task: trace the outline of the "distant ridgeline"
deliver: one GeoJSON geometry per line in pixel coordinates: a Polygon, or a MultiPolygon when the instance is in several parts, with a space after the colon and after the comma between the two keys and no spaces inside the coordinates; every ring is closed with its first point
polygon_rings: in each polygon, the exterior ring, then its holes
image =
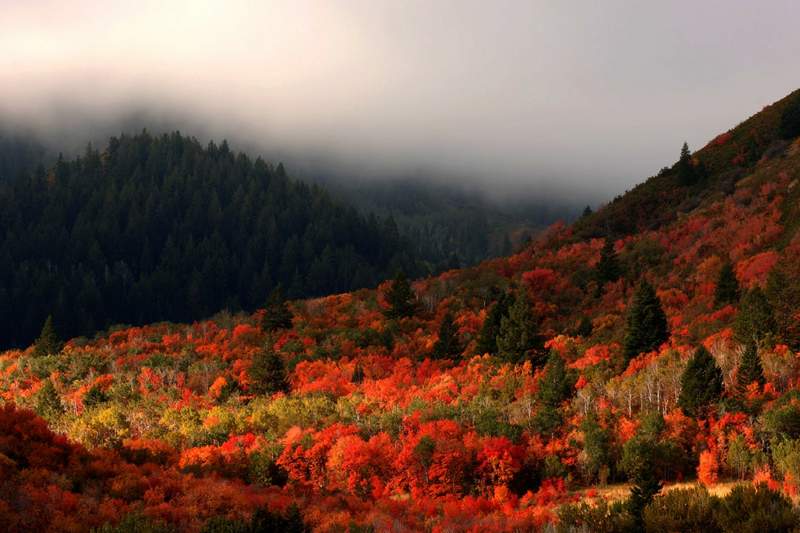
{"type": "Polygon", "coordinates": [[[226,142],[204,148],[196,140],[176,133],[154,137],[145,131],[137,135],[112,138],[104,154],[88,147],[84,156],[70,162],[60,159],[49,171],[40,164],[32,174],[22,168],[11,181],[0,184],[0,324],[0,347],[27,346],[39,332],[46,317],[52,315],[63,337],[89,335],[114,323],[143,324],[161,320],[189,321],[206,317],[224,308],[232,310],[261,308],[270,290],[280,282],[291,299],[377,286],[401,267],[412,277],[425,274],[393,220],[360,215],[320,187],[289,179],[281,163],[274,167],[259,158],[253,161],[241,153],[233,153],[226,142]]]}

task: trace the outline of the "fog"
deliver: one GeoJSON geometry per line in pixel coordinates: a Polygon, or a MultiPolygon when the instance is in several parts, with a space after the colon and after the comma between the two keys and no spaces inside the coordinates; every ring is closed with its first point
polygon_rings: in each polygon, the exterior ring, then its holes
{"type": "Polygon", "coordinates": [[[295,176],[336,175],[346,180],[412,177],[476,185],[499,195],[525,191],[603,199],[613,197],[676,161],[684,140],[693,150],[799,86],[800,3],[784,0],[762,4],[740,1],[683,2],[409,0],[175,1],[103,2],[96,0],[0,0],[0,113],[6,126],[24,125],[55,138],[68,134],[77,139],[145,126],[152,131],[176,127],[204,142],[226,138],[236,147],[286,162],[295,176]]]}

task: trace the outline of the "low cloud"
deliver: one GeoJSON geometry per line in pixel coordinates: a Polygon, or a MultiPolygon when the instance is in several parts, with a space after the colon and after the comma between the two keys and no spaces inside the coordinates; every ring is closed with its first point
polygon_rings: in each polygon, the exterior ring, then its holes
{"type": "Polygon", "coordinates": [[[480,185],[492,191],[534,191],[608,199],[674,162],[685,139],[693,149],[796,88],[800,72],[794,53],[800,46],[794,22],[800,18],[800,4],[786,0],[763,6],[742,2],[673,2],[659,6],[638,2],[480,2],[476,1],[400,2],[366,0],[275,2],[149,1],[126,5],[96,1],[38,0],[0,4],[0,111],[7,122],[29,125],[50,135],[90,136],[119,126],[176,127],[203,140],[226,138],[272,159],[284,159],[305,174],[329,172],[366,178],[421,176],[480,185]]]}

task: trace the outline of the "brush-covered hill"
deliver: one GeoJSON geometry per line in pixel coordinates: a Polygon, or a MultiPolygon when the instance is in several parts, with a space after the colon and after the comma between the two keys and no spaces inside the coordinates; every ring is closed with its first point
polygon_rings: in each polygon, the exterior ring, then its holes
{"type": "MultiPolygon", "coordinates": [[[[798,390],[800,335],[800,141],[787,133],[785,142],[751,162],[725,187],[712,186],[719,177],[683,186],[687,195],[671,212],[657,213],[637,231],[619,232],[613,240],[589,235],[621,205],[635,205],[658,185],[678,178],[662,174],[573,226],[555,225],[519,254],[408,283],[401,274],[377,288],[288,303],[276,292],[257,313],[222,314],[193,323],[114,329],[92,340],[75,339],[62,346],[48,327],[32,347],[0,355],[0,428],[23,428],[0,432],[1,506],[22,530],[60,530],[73,515],[105,531],[132,531],[134,526],[170,531],[272,531],[294,527],[317,531],[630,531],[734,531],[756,520],[761,531],[791,531],[800,520],[788,497],[797,494],[800,475],[800,408],[798,390]],[[599,484],[632,482],[637,491],[624,505],[596,498],[599,484]],[[17,441],[32,432],[47,461],[20,453],[17,441]],[[662,484],[696,479],[701,485],[652,500],[662,484]],[[723,480],[743,480],[727,497],[712,496],[705,488],[723,480]]],[[[728,162],[725,143],[716,142],[693,159],[728,162]]],[[[759,124],[776,113],[776,104],[749,120],[759,124]]],[[[785,110],[796,104],[797,94],[779,103],[785,110]]],[[[777,132],[792,113],[778,113],[777,132]]]]}

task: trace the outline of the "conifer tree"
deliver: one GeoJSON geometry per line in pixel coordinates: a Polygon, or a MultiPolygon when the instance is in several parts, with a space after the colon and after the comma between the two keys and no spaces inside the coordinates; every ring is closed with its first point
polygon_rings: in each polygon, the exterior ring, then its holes
{"type": "Polygon", "coordinates": [[[482,355],[487,353],[493,355],[498,353],[497,339],[500,333],[501,320],[508,315],[511,302],[506,292],[503,292],[495,304],[490,307],[483,324],[478,333],[476,349],[477,354],[482,355]]]}
{"type": "Polygon", "coordinates": [[[438,339],[434,344],[432,357],[436,359],[455,358],[461,355],[463,350],[459,336],[459,329],[455,322],[452,312],[447,311],[444,316],[438,332],[438,339]]]}
{"type": "Polygon", "coordinates": [[[606,238],[604,245],[601,251],[600,259],[596,266],[597,272],[601,283],[614,282],[618,280],[620,276],[620,270],[619,265],[614,247],[614,241],[610,238],[606,238]]]}
{"type": "Polygon", "coordinates": [[[501,319],[500,331],[497,338],[498,354],[500,358],[513,364],[523,364],[527,359],[531,361],[534,367],[542,366],[545,362],[544,340],[538,329],[536,317],[531,308],[523,288],[517,292],[514,304],[510,307],[508,316],[501,319]]]}
{"type": "Polygon", "coordinates": [[[249,371],[251,381],[249,390],[255,394],[266,395],[271,395],[280,392],[288,393],[290,391],[285,364],[281,355],[273,350],[268,349],[263,353],[257,354],[252,361],[249,371]]]}
{"type": "Polygon", "coordinates": [[[628,314],[626,332],[623,345],[623,358],[627,362],[645,352],[656,350],[659,346],[669,340],[669,335],[666,315],[652,285],[644,279],[638,287],[635,297],[628,314]]]}
{"type": "Polygon", "coordinates": [[[773,313],[776,341],[787,346],[796,351],[800,346],[800,319],[797,315],[797,308],[800,301],[800,256],[795,252],[789,251],[771,269],[767,280],[764,293],[773,313]]]}
{"type": "Polygon", "coordinates": [[[745,347],[741,362],[737,370],[736,377],[736,392],[737,396],[744,396],[747,389],[753,382],[757,382],[761,387],[765,383],[762,366],[756,345],[753,343],[748,343],[745,347]]]}
{"type": "Polygon", "coordinates": [[[727,258],[721,268],[717,278],[714,299],[715,304],[718,308],[730,304],[734,304],[739,301],[740,293],[739,283],[734,271],[733,264],[729,258],[727,258]]]}
{"type": "Polygon", "coordinates": [[[90,388],[84,396],[82,400],[83,408],[88,409],[94,407],[102,403],[107,401],[106,395],[97,383],[90,388]]]}
{"type": "Polygon", "coordinates": [[[733,329],[735,339],[742,344],[753,344],[759,351],[768,336],[775,332],[775,322],[772,308],[764,292],[756,284],[743,298],[741,312],[734,318],[733,329]]]}
{"type": "Polygon", "coordinates": [[[292,324],[293,315],[285,294],[280,283],[270,292],[265,307],[265,311],[261,323],[262,329],[266,331],[274,331],[291,328],[292,324]]]}
{"type": "Polygon", "coordinates": [[[36,405],[36,412],[40,415],[49,419],[58,417],[65,412],[59,395],[51,379],[47,379],[38,394],[36,405]]]}
{"type": "Polygon", "coordinates": [[[54,354],[58,354],[63,349],[64,344],[59,337],[53,321],[52,316],[48,316],[41,331],[40,337],[35,340],[34,356],[39,357],[54,354]]]}
{"type": "Polygon", "coordinates": [[[416,297],[410,283],[406,277],[404,270],[401,267],[396,273],[391,286],[386,293],[385,298],[390,307],[385,313],[388,318],[395,319],[409,318],[414,316],[418,310],[418,305],[416,301],[416,297]]]}
{"type": "Polygon", "coordinates": [[[537,402],[556,407],[572,397],[575,391],[575,377],[567,368],[564,360],[559,353],[554,350],[550,352],[541,380],[539,383],[539,390],[536,395],[537,402]]]}
{"type": "Polygon", "coordinates": [[[691,152],[688,147],[688,144],[685,142],[682,147],[681,151],[680,158],[677,164],[677,174],[681,185],[686,186],[691,186],[697,182],[698,175],[694,165],[694,163],[691,152]]]}
{"type": "Polygon", "coordinates": [[[683,409],[686,414],[692,416],[699,413],[703,408],[718,400],[723,391],[722,373],[714,358],[702,344],[694,352],[681,376],[681,391],[677,405],[683,409]]]}
{"type": "Polygon", "coordinates": [[[592,335],[593,330],[593,326],[592,321],[587,314],[583,314],[580,322],[575,332],[576,335],[586,338],[592,335]]]}
{"type": "Polygon", "coordinates": [[[627,503],[630,514],[634,517],[636,531],[644,531],[644,521],[642,517],[645,508],[653,501],[655,497],[661,490],[663,485],[656,472],[652,463],[646,462],[643,466],[635,471],[633,477],[633,484],[630,491],[630,496],[627,503]]]}

